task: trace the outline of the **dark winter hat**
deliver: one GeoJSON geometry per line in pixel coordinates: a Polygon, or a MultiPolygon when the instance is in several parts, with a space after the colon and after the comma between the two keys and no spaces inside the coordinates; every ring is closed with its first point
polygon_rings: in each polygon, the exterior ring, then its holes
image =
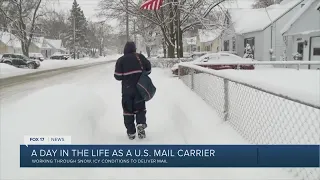
{"type": "Polygon", "coordinates": [[[135,53],[136,51],[136,46],[134,42],[128,41],[130,42],[127,42],[124,48],[124,54],[135,53]]]}

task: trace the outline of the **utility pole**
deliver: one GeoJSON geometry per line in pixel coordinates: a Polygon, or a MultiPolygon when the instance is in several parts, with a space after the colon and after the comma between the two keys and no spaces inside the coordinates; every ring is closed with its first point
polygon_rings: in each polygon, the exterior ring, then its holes
{"type": "Polygon", "coordinates": [[[100,56],[102,56],[103,46],[103,23],[100,27],[100,34],[102,38],[100,42],[100,56]]]}
{"type": "Polygon", "coordinates": [[[75,44],[76,40],[75,42],[76,35],[75,31],[76,33],[75,20],[75,14],[73,14],[73,25],[74,29],[73,27],[74,35],[74,48],[73,46],[74,50],[74,61],[76,58],[76,44],[75,46],[76,42],[75,44]]]}
{"type": "Polygon", "coordinates": [[[178,26],[177,24],[178,28],[177,26],[178,30],[177,35],[178,35],[177,44],[178,44],[177,49],[177,55],[180,62],[180,54],[181,56],[180,52],[181,54],[180,49],[181,49],[180,44],[181,46],[180,42],[181,44],[180,39],[180,33],[181,35],[180,30],[180,25],[181,27],[180,22],[180,3],[178,3],[177,12],[178,24],[177,22],[178,26]]]}
{"type": "Polygon", "coordinates": [[[136,19],[134,19],[134,40],[135,44],[137,44],[137,40],[136,31],[136,19]]]}
{"type": "Polygon", "coordinates": [[[126,0],[126,33],[127,41],[131,40],[130,39],[129,34],[129,21],[128,6],[128,0],[126,0]]]}

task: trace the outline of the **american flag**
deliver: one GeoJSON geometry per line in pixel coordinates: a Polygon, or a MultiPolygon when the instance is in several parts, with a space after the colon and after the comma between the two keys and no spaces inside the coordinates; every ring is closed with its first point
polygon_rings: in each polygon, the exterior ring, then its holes
{"type": "Polygon", "coordinates": [[[142,4],[140,8],[142,9],[149,10],[159,10],[163,2],[163,0],[148,0],[142,4]]]}

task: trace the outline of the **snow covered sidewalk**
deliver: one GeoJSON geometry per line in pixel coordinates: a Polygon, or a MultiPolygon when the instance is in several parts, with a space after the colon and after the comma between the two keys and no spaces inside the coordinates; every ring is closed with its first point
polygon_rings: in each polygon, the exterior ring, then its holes
{"type": "Polygon", "coordinates": [[[83,70],[80,74],[75,74],[73,80],[66,80],[64,84],[46,88],[33,93],[9,106],[1,107],[1,179],[91,179],[203,179],[223,179],[244,180],[253,179],[258,180],[283,179],[294,179],[281,169],[263,168],[155,168],[103,168],[81,169],[71,168],[63,169],[59,168],[33,169],[25,169],[19,168],[19,144],[23,144],[23,135],[59,135],[72,136],[72,144],[249,144],[226,123],[221,120],[213,109],[208,106],[205,102],[182,83],[179,79],[170,77],[168,70],[154,69],[151,75],[157,88],[157,93],[153,100],[147,103],[147,116],[148,122],[147,139],[143,140],[136,139],[132,141],[127,139],[123,122],[121,103],[121,83],[113,78],[114,64],[110,64],[93,68],[87,71],[83,70]],[[23,109],[17,114],[17,109],[23,109]]]}
{"type": "Polygon", "coordinates": [[[65,67],[71,67],[81,65],[90,64],[100,62],[117,60],[120,56],[120,55],[115,54],[117,55],[110,55],[105,57],[93,58],[87,58],[72,60],[74,59],[64,60],[45,60],[41,62],[41,66],[37,69],[18,68],[2,63],[0,63],[0,79],[14,76],[27,74],[37,72],[49,70],[62,68],[65,67]]]}

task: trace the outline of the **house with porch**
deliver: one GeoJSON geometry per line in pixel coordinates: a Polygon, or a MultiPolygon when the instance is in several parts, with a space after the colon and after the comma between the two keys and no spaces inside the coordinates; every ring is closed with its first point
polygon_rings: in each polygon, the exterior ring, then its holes
{"type": "Polygon", "coordinates": [[[229,17],[225,21],[225,29],[222,33],[221,41],[222,51],[235,51],[241,58],[244,54],[246,45],[249,44],[253,51],[254,59],[262,61],[277,60],[284,60],[284,53],[285,45],[283,41],[282,35],[280,32],[284,26],[302,7],[306,0],[284,0],[279,4],[275,4],[266,8],[252,9],[232,9],[228,10],[229,17]]]}
{"type": "Polygon", "coordinates": [[[217,29],[210,30],[208,29],[200,29],[198,30],[197,43],[197,51],[202,52],[216,52],[220,51],[220,40],[221,30],[217,29]]]}
{"type": "Polygon", "coordinates": [[[44,40],[41,50],[42,55],[47,58],[51,56],[56,53],[64,54],[66,53],[66,49],[63,47],[62,40],[50,39],[44,39],[44,40]]]}
{"type": "Polygon", "coordinates": [[[43,37],[34,37],[31,42],[29,49],[29,52],[32,53],[40,53],[46,58],[48,58],[57,52],[62,54],[66,52],[66,51],[62,44],[62,40],[48,39],[47,39],[43,37]]]}
{"type": "MultiPolygon", "coordinates": [[[[320,61],[320,0],[308,0],[304,5],[285,25],[281,32],[286,45],[285,54],[287,60],[293,60],[314,61],[312,60],[320,61]]],[[[315,69],[320,68],[320,65],[312,65],[307,68],[315,69]]]]}

